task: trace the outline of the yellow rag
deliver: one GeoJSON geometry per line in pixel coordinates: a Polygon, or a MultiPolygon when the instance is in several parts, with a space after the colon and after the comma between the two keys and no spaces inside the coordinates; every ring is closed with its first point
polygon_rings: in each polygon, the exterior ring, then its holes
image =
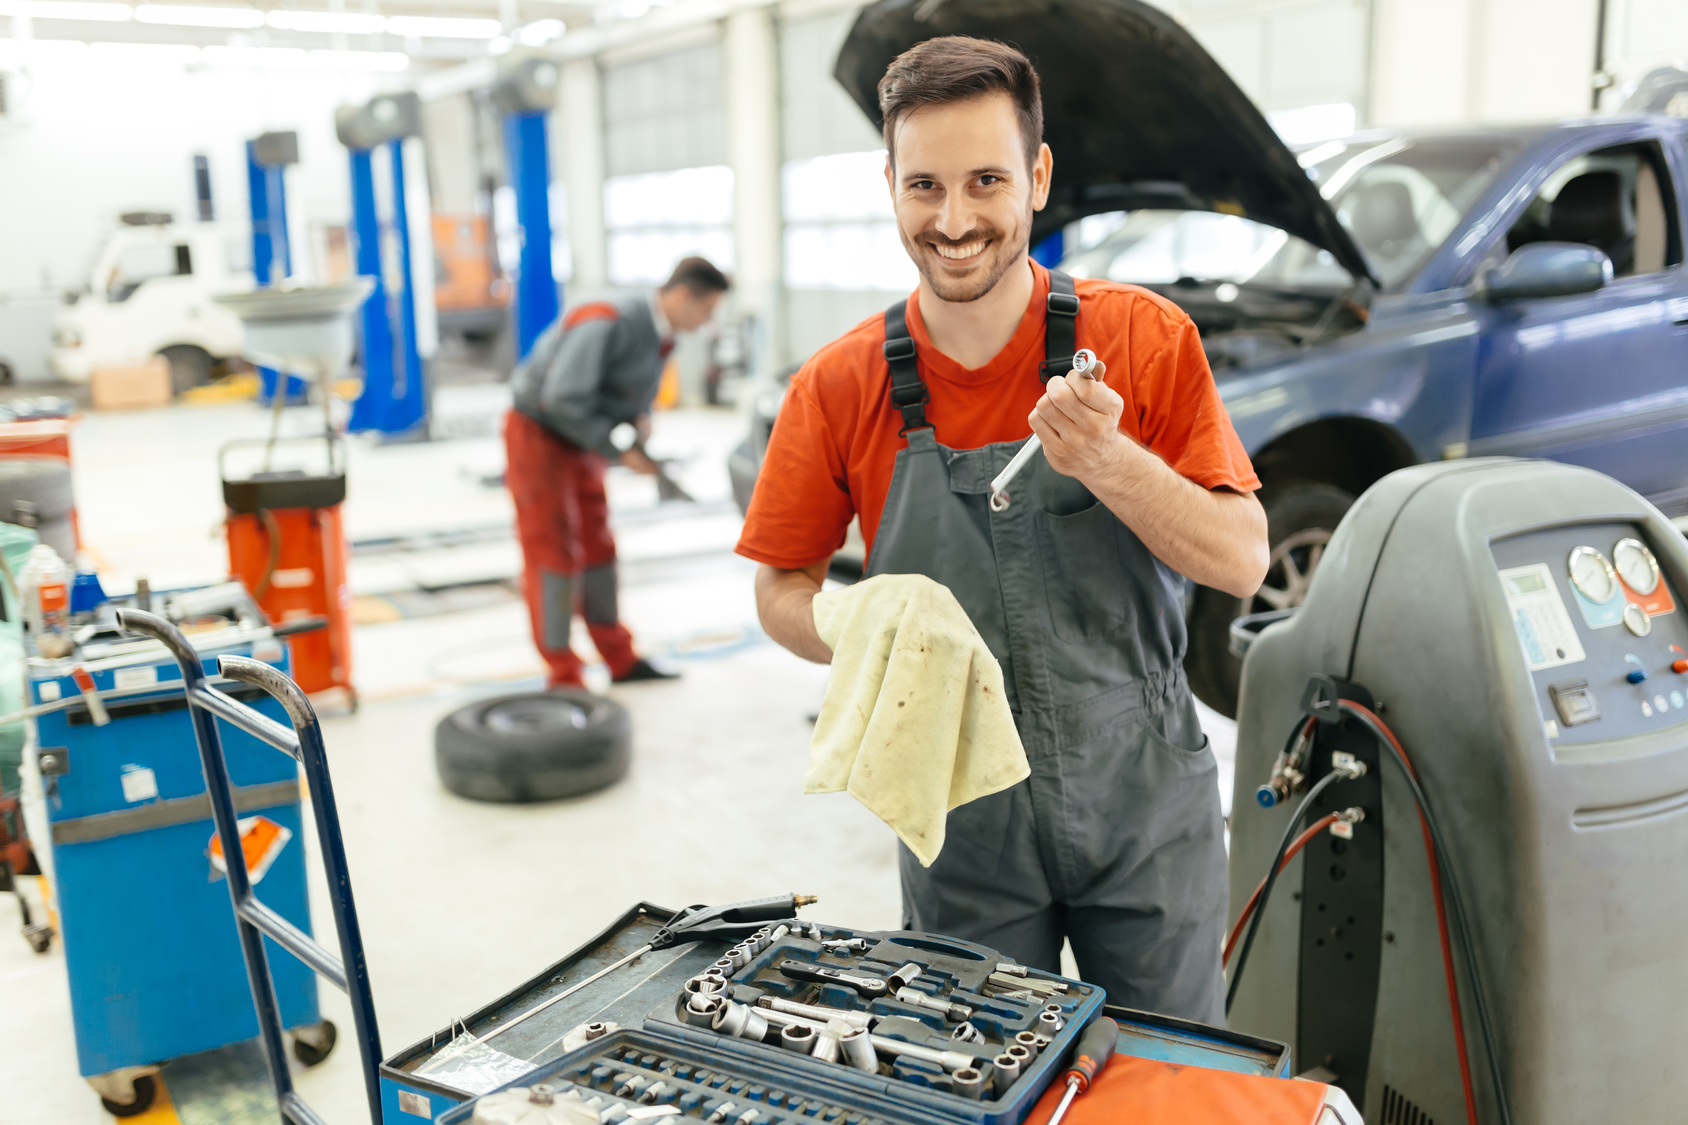
{"type": "Polygon", "coordinates": [[[881,575],[813,598],[813,614],[820,637],[833,651],[828,688],[813,733],[805,793],[848,792],[893,829],[924,866],[930,866],[943,848],[947,811],[1008,788],[1029,776],[1029,766],[1005,695],[1001,668],[951,591],[923,575],[881,575]]]}

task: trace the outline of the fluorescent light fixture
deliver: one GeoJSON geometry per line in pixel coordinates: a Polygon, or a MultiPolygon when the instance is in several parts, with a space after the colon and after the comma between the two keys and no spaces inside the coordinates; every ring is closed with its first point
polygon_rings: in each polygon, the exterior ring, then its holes
{"type": "Polygon", "coordinates": [[[1352,103],[1332,103],[1267,112],[1268,122],[1287,144],[1311,144],[1349,135],[1354,132],[1357,125],[1357,109],[1352,103]]]}
{"type": "Polygon", "coordinates": [[[408,68],[410,61],[408,56],[401,52],[383,51],[339,50],[320,49],[309,51],[309,65],[314,69],[323,70],[369,72],[400,72],[408,68]]]}
{"type": "Polygon", "coordinates": [[[308,65],[308,52],[300,48],[263,47],[215,45],[202,48],[201,59],[209,65],[248,68],[301,68],[308,65]]]}
{"type": "Polygon", "coordinates": [[[34,18],[112,22],[123,22],[132,19],[133,12],[129,3],[81,2],[77,0],[0,0],[0,15],[20,15],[34,18]]]}
{"type": "Polygon", "coordinates": [[[562,36],[566,30],[562,20],[554,18],[547,18],[534,21],[518,29],[515,33],[516,41],[527,46],[541,46],[562,36]]]}
{"type": "Polygon", "coordinates": [[[267,25],[277,29],[320,33],[369,34],[380,33],[385,27],[386,17],[368,13],[360,13],[277,9],[268,12],[267,25]]]}
{"type": "Polygon", "coordinates": [[[173,64],[185,66],[199,62],[200,47],[184,44],[123,43],[100,42],[89,45],[92,60],[100,65],[153,67],[173,64]]]}
{"type": "Polygon", "coordinates": [[[255,8],[202,5],[178,5],[140,4],[135,11],[135,19],[140,22],[154,24],[239,29],[250,29],[263,26],[264,14],[255,8]]]}
{"type": "Polygon", "coordinates": [[[386,19],[386,29],[390,34],[407,38],[422,38],[491,39],[499,36],[503,30],[497,19],[420,16],[393,16],[386,19]]]}

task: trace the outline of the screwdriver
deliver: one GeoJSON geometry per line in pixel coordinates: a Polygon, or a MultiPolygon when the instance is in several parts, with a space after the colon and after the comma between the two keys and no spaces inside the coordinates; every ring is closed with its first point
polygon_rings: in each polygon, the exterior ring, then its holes
{"type": "Polygon", "coordinates": [[[796,920],[795,911],[818,900],[812,895],[791,894],[715,907],[696,905],[683,909],[653,935],[651,941],[585,979],[530,1009],[500,1027],[479,1036],[483,1042],[506,1031],[620,968],[649,953],[675,944],[708,938],[727,939],[746,937],[767,924],[796,920]]]}
{"type": "Polygon", "coordinates": [[[1119,1032],[1117,1023],[1111,1018],[1101,1017],[1087,1027],[1080,1039],[1072,1063],[1066,1072],[1067,1089],[1046,1125],[1058,1125],[1077,1095],[1086,1091],[1096,1076],[1115,1053],[1119,1032]]]}

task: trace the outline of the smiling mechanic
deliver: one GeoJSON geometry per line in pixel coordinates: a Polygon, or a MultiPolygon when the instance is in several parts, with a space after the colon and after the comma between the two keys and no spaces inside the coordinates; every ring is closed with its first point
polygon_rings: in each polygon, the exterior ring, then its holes
{"type": "Polygon", "coordinates": [[[1028,781],[950,812],[944,850],[929,869],[901,849],[904,926],[974,939],[1039,968],[1057,970],[1063,938],[1070,940],[1083,978],[1106,988],[1110,1002],[1211,1022],[1222,1021],[1220,953],[1228,891],[1216,768],[1184,677],[1183,578],[1246,597],[1267,572],[1267,519],[1252,493],[1260,485],[1221,403],[1192,321],[1174,305],[1140,288],[1051,274],[1027,257],[1032,217],[1047,201],[1054,159],[1043,138],[1039,77],[1023,54],[999,43],[949,36],[924,42],[896,58],[879,85],[890,188],[902,240],[922,279],[912,296],[818,352],[792,380],[767,450],[738,551],[761,563],[755,590],[765,630],[793,653],[824,664],[832,655],[817,633],[810,605],[854,515],[870,548],[866,573],[921,573],[950,588],[1000,662],[1032,772],[1028,781]],[[1027,438],[1028,424],[1045,451],[1015,479],[1006,511],[988,509],[989,484],[1027,438]],[[1107,366],[1104,381],[1065,377],[1076,346],[1091,348],[1107,366]]]}

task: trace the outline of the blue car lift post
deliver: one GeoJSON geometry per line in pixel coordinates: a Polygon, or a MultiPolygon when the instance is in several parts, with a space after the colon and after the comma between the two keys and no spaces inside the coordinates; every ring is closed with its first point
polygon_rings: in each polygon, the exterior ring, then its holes
{"type": "Polygon", "coordinates": [[[494,102],[503,113],[503,135],[508,179],[514,192],[521,245],[515,280],[515,324],[518,362],[526,360],[539,336],[558,318],[561,301],[553,265],[549,191],[551,179],[548,138],[549,109],[555,104],[560,74],[556,60],[543,54],[514,52],[501,57],[492,93],[494,102]]]}
{"type": "MultiPolygon", "coordinates": [[[[296,133],[265,133],[246,144],[250,212],[252,221],[252,266],[256,285],[261,288],[273,285],[293,274],[286,214],[285,168],[298,160],[296,133]]],[[[261,367],[259,371],[261,386],[259,402],[267,404],[273,401],[281,378],[275,370],[261,367]]],[[[308,386],[302,378],[288,374],[284,384],[288,404],[303,403],[308,399],[308,386]]]]}
{"type": "Polygon", "coordinates": [[[381,1051],[369,979],[319,721],[307,698],[287,675],[261,661],[231,654],[217,658],[221,676],[259,687],[279,701],[292,722],[291,730],[209,685],[197,652],[184,635],[166,619],[143,611],[122,608],[117,615],[120,628],[159,640],[178,661],[218,837],[225,857],[244,855],[233,789],[216,722],[220,718],[299,761],[305,772],[342,958],[337,958],[262,902],[254,892],[244,862],[227,862],[227,879],[267,1065],[283,1120],[298,1125],[327,1125],[292,1087],[274,986],[263,941],[265,935],[349,996],[372,1122],[382,1122],[378,1073],[381,1051]]]}

